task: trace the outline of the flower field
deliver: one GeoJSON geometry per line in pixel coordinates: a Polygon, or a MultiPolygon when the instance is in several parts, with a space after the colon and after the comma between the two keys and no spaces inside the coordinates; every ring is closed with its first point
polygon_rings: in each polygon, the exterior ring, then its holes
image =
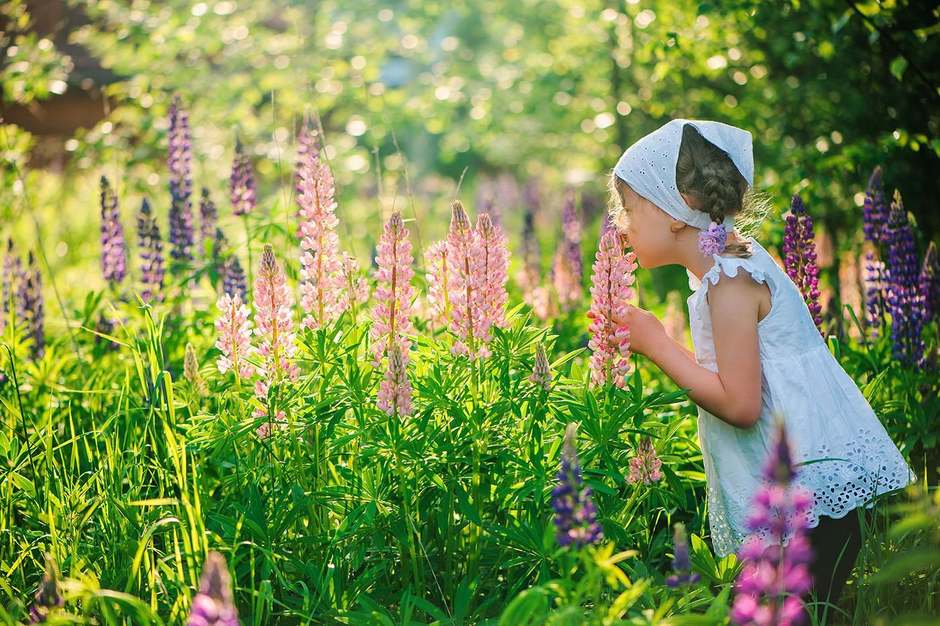
{"type": "MultiPolygon", "coordinates": [[[[491,206],[472,215],[454,200],[445,238],[415,247],[415,221],[394,210],[378,235],[371,269],[344,251],[333,172],[321,153],[321,134],[308,119],[297,135],[290,224],[278,233],[258,198],[251,162],[237,149],[225,204],[204,188],[197,204],[192,177],[192,141],[183,104],[176,98],[170,108],[166,164],[168,228],[142,197],[134,226],[123,222],[112,182],[100,178],[100,290],[90,291],[67,325],[52,322],[38,256],[10,238],[3,266],[3,503],[4,618],[109,623],[275,623],[722,624],[799,623],[806,584],[784,574],[807,560],[806,548],[791,542],[785,561],[770,561],[752,548],[718,560],[709,546],[702,465],[690,402],[667,379],[630,352],[630,330],[613,323],[614,311],[637,301],[634,257],[606,220],[593,238],[572,192],[564,197],[554,269],[547,279],[532,263],[534,201],[527,205],[521,244],[511,246],[499,214],[491,206]]],[[[802,291],[831,347],[854,376],[919,474],[936,480],[938,267],[933,245],[921,256],[899,194],[887,204],[878,170],[869,183],[863,208],[869,251],[863,306],[823,321],[812,218],[797,195],[784,221],[783,265],[802,291]]],[[[868,543],[850,587],[852,613],[829,615],[829,623],[869,623],[936,610],[936,483],[918,485],[868,514],[868,543]]],[[[768,477],[799,511],[807,497],[789,486],[793,474],[782,430],[779,450],[768,457],[768,477]]],[[[677,334],[683,332],[682,312],[673,299],[659,306],[677,334]]],[[[755,525],[783,514],[755,495],[755,525]]]]}

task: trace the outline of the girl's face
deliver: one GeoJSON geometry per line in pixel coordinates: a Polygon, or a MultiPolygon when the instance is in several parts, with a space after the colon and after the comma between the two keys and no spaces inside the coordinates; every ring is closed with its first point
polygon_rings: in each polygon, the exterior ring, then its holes
{"type": "Polygon", "coordinates": [[[673,257],[676,240],[670,229],[673,218],[634,191],[628,185],[620,183],[618,188],[623,210],[615,221],[616,228],[628,238],[628,244],[632,247],[639,265],[648,269],[676,262],[673,257]]]}

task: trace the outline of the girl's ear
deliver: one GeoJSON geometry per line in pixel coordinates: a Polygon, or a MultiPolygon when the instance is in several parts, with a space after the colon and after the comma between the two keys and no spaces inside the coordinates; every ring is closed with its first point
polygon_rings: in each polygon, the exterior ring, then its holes
{"type": "Polygon", "coordinates": [[[683,229],[687,227],[687,223],[680,221],[682,220],[673,219],[670,224],[669,228],[671,233],[675,234],[679,232],[683,229]]]}

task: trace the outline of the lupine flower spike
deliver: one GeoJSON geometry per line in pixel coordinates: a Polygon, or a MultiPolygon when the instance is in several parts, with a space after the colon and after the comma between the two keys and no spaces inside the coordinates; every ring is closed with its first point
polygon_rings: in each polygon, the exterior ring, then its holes
{"type": "Polygon", "coordinates": [[[581,301],[582,295],[582,281],[583,263],[581,255],[581,224],[577,214],[574,190],[568,189],[565,194],[562,215],[562,223],[563,241],[556,253],[553,266],[553,281],[556,294],[562,311],[569,311],[581,301]]]}
{"type": "Polygon", "coordinates": [[[246,154],[240,139],[236,138],[235,154],[230,179],[230,197],[233,208],[233,215],[238,216],[246,215],[254,211],[257,203],[254,177],[250,157],[246,154]]]}
{"type": "Polygon", "coordinates": [[[137,218],[138,244],[140,264],[140,295],[144,303],[162,299],[162,289],[164,277],[164,266],[163,245],[157,221],[151,210],[149,202],[144,197],[137,218]]]}
{"type": "Polygon", "coordinates": [[[369,284],[360,273],[358,259],[344,251],[341,268],[341,277],[344,287],[341,293],[341,309],[350,311],[354,322],[356,321],[359,308],[368,301],[370,294],[369,284]]]}
{"type": "Polygon", "coordinates": [[[31,341],[30,348],[32,359],[40,359],[45,354],[44,305],[41,276],[34,254],[31,250],[28,255],[28,262],[18,281],[18,319],[22,322],[26,337],[31,341]]]}
{"type": "Polygon", "coordinates": [[[191,167],[192,153],[192,144],[188,118],[188,114],[181,108],[181,99],[175,95],[169,110],[168,162],[171,203],[169,214],[169,240],[172,246],[170,253],[174,260],[185,262],[192,260],[192,247],[194,243],[194,232],[191,197],[192,193],[191,167]]]}
{"type": "Polygon", "coordinates": [[[538,343],[536,350],[536,354],[533,367],[533,371],[530,377],[531,382],[546,391],[550,389],[552,377],[550,367],[543,343],[538,343]]]}
{"type": "Polygon", "coordinates": [[[894,357],[903,363],[912,366],[923,365],[924,346],[922,331],[926,315],[924,294],[920,286],[920,266],[914,234],[899,192],[895,191],[887,225],[884,232],[887,246],[887,269],[889,282],[887,304],[891,317],[891,331],[894,357]]]}
{"type": "Polygon", "coordinates": [[[872,337],[877,338],[883,325],[887,296],[887,274],[884,263],[876,259],[870,251],[865,258],[865,271],[863,277],[865,289],[866,321],[872,337]]]}
{"type": "Polygon", "coordinates": [[[812,494],[795,483],[796,474],[783,422],[779,420],[777,426],[776,440],[763,471],[764,483],[752,500],[752,509],[747,520],[747,527],[751,533],[738,554],[745,564],[735,585],[736,594],[731,613],[732,622],[741,626],[794,626],[803,622],[805,616],[802,597],[812,586],[809,564],[812,556],[810,544],[806,534],[808,526],[808,514],[812,501],[812,494]]]}
{"type": "Polygon", "coordinates": [[[54,560],[50,555],[45,554],[45,573],[34,596],[34,602],[30,609],[30,624],[46,623],[49,617],[55,610],[64,606],[64,600],[59,587],[59,575],[58,568],[54,560]]]}
{"type": "Polygon", "coordinates": [[[219,313],[215,323],[217,335],[216,347],[220,350],[221,354],[217,360],[217,366],[220,373],[224,374],[231,369],[240,378],[249,378],[255,370],[248,361],[253,353],[253,349],[251,345],[251,325],[248,308],[243,304],[240,294],[225,294],[219,298],[217,305],[219,313]]]}
{"type": "Polygon", "coordinates": [[[215,241],[216,233],[218,232],[217,223],[217,208],[215,204],[211,199],[207,188],[203,187],[201,190],[200,207],[200,241],[201,253],[205,254],[208,241],[215,241]]]}
{"type": "Polygon", "coordinates": [[[697,582],[700,578],[699,574],[691,571],[691,565],[688,538],[684,524],[677,522],[674,526],[674,557],[672,561],[673,574],[667,577],[665,582],[668,586],[673,588],[697,582]]]}
{"type": "Polygon", "coordinates": [[[636,484],[637,483],[651,484],[660,480],[663,475],[661,471],[662,463],[657,454],[653,445],[652,440],[648,437],[643,437],[635,454],[629,461],[630,468],[628,478],[629,482],[636,484]]]}
{"type": "Polygon", "coordinates": [[[793,195],[790,214],[786,218],[783,246],[784,264],[787,273],[800,289],[815,324],[822,334],[822,326],[821,306],[819,301],[818,270],[814,239],[813,223],[799,194],[793,195]]]}
{"type": "Polygon", "coordinates": [[[222,292],[233,296],[238,295],[244,301],[247,296],[247,280],[243,269],[237,257],[233,253],[224,263],[222,267],[222,292]]]}
{"type": "Polygon", "coordinates": [[[537,199],[534,192],[530,192],[527,186],[526,191],[526,203],[523,215],[522,248],[522,267],[516,276],[516,280],[522,292],[523,300],[535,309],[536,305],[535,290],[539,287],[541,280],[541,255],[535,228],[535,218],[537,207],[537,199]]]}
{"type": "Polygon", "coordinates": [[[591,321],[589,329],[591,334],[589,345],[592,351],[590,362],[592,383],[597,386],[611,383],[620,388],[625,387],[629,366],[630,329],[616,324],[615,317],[624,314],[633,295],[634,271],[636,267],[633,252],[625,253],[616,229],[609,229],[601,239],[594,263],[591,292],[592,302],[588,316],[591,321]]]}
{"type": "Polygon", "coordinates": [[[0,298],[2,298],[2,303],[0,303],[0,313],[2,313],[2,320],[0,320],[0,333],[2,333],[10,317],[12,311],[16,311],[16,305],[17,281],[21,273],[21,262],[14,249],[14,244],[12,238],[8,238],[6,253],[3,260],[2,273],[0,277],[0,298]]]}
{"type": "Polygon", "coordinates": [[[873,171],[868,182],[863,205],[863,231],[865,239],[877,244],[886,242],[886,236],[885,229],[888,221],[889,209],[884,195],[881,166],[877,166],[873,171]]]}
{"type": "Polygon", "coordinates": [[[299,212],[299,229],[301,270],[300,274],[301,306],[307,314],[302,322],[310,329],[321,328],[333,321],[340,315],[345,300],[342,261],[336,229],[337,224],[334,179],[329,167],[320,157],[316,138],[305,123],[298,137],[299,148],[295,174],[295,182],[299,212]]]}
{"type": "Polygon", "coordinates": [[[117,198],[106,177],[102,176],[100,180],[101,246],[101,264],[103,277],[113,286],[122,282],[126,274],[126,251],[123,227],[120,220],[120,214],[117,198]]]}
{"type": "Polygon", "coordinates": [[[373,310],[373,323],[370,333],[374,367],[380,367],[383,358],[390,356],[392,347],[397,346],[401,353],[403,361],[406,365],[411,342],[410,336],[415,332],[411,321],[411,308],[414,291],[410,283],[413,273],[412,265],[413,261],[411,242],[400,213],[396,211],[385,224],[377,249],[375,303],[373,310]]]}
{"type": "Polygon", "coordinates": [[[430,308],[431,324],[436,328],[446,328],[450,319],[450,290],[451,282],[449,276],[448,249],[447,240],[442,240],[431,245],[425,253],[425,267],[427,272],[426,277],[428,288],[428,293],[427,297],[430,308]]]}
{"type": "Polygon", "coordinates": [[[447,259],[452,286],[450,298],[453,324],[451,324],[457,339],[452,348],[453,354],[475,357],[480,329],[481,308],[479,302],[482,275],[479,271],[481,257],[479,239],[470,225],[469,219],[460,201],[455,201],[452,205],[452,217],[447,241],[448,249],[447,259]]]}
{"type": "Polygon", "coordinates": [[[407,373],[406,362],[400,346],[392,343],[389,353],[387,371],[378,391],[377,404],[378,408],[391,416],[406,416],[412,414],[412,392],[407,373]]]}
{"type": "Polygon", "coordinates": [[[203,396],[206,392],[205,382],[202,378],[199,369],[198,359],[193,346],[190,342],[186,344],[184,359],[184,377],[189,383],[198,396],[203,396]]]}
{"type": "Polygon", "coordinates": [[[940,260],[938,256],[937,249],[934,242],[930,242],[926,251],[920,274],[920,290],[925,300],[925,306],[926,318],[935,321],[940,321],[940,260]]]}
{"type": "MultiPolygon", "coordinates": [[[[509,255],[506,237],[500,227],[494,224],[489,214],[484,213],[478,216],[476,233],[479,243],[480,260],[478,270],[482,275],[478,281],[479,289],[480,324],[478,337],[483,344],[487,344],[491,339],[491,328],[496,327],[504,327],[506,323],[505,306],[508,298],[506,286],[509,255]]],[[[480,356],[486,356],[489,352],[481,347],[480,356]]]]}
{"type": "MultiPolygon", "coordinates": [[[[299,369],[292,361],[297,349],[294,336],[292,314],[293,297],[283,270],[278,263],[271,245],[265,244],[258,274],[255,280],[254,288],[255,326],[254,333],[262,339],[258,351],[263,361],[257,372],[260,378],[255,382],[255,395],[262,404],[266,401],[270,384],[280,382],[285,379],[296,380],[299,375],[299,369]]],[[[255,416],[262,416],[267,413],[259,408],[255,416]]]]}
{"type": "Polygon", "coordinates": [[[202,572],[199,591],[193,600],[187,626],[238,626],[239,622],[232,592],[230,576],[224,559],[220,553],[214,551],[209,553],[202,572]]]}
{"type": "Polygon", "coordinates": [[[584,484],[576,448],[577,426],[574,422],[567,426],[562,452],[560,470],[557,477],[558,481],[552,492],[552,505],[556,530],[556,539],[560,546],[573,546],[577,548],[597,543],[603,539],[603,531],[597,520],[596,511],[591,495],[591,489],[584,484]]]}

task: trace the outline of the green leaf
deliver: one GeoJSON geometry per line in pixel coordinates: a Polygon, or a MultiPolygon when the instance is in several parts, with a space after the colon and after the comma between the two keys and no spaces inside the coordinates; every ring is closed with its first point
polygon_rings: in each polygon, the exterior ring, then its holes
{"type": "Polygon", "coordinates": [[[890,64],[890,70],[893,76],[901,82],[908,63],[907,59],[902,56],[898,56],[893,59],[890,64]]]}

